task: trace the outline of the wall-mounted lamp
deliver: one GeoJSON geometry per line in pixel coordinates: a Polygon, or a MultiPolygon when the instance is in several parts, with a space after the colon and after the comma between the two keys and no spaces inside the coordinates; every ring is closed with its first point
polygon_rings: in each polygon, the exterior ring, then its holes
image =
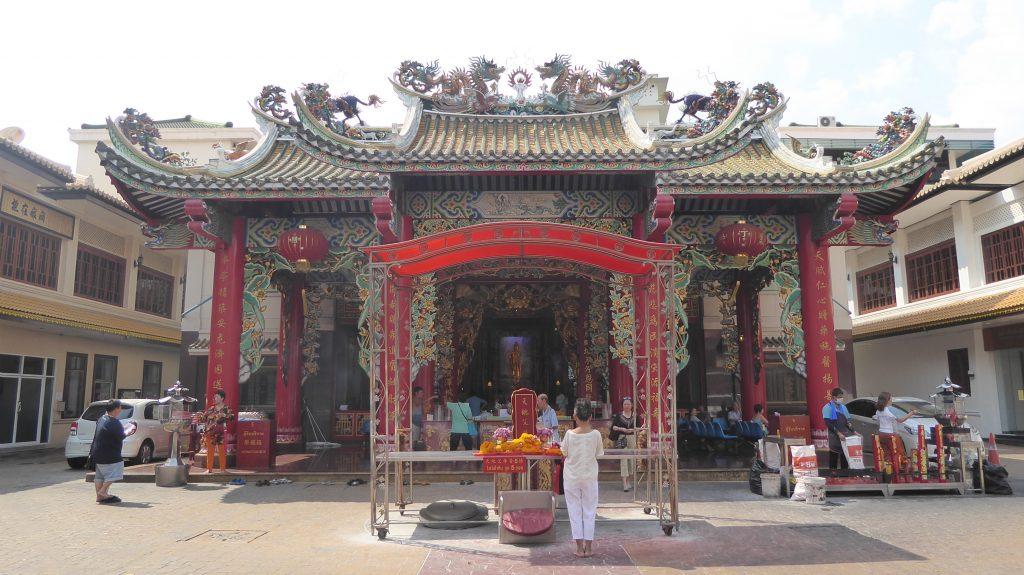
{"type": "Polygon", "coordinates": [[[139,255],[136,259],[132,261],[132,264],[133,268],[137,268],[143,265],[143,256],[139,255]]]}
{"type": "Polygon", "coordinates": [[[888,253],[888,259],[891,264],[895,265],[898,263],[898,259],[896,255],[890,250],[888,253]]]}

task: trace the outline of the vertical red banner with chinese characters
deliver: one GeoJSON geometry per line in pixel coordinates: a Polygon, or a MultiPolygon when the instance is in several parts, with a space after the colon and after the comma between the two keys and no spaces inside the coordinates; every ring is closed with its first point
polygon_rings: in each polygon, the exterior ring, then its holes
{"type": "Polygon", "coordinates": [[[511,397],[511,401],[513,429],[514,437],[519,437],[523,433],[536,434],[536,426],[538,417],[537,410],[537,396],[535,392],[529,389],[521,388],[512,392],[511,397]]]}
{"type": "Polygon", "coordinates": [[[836,358],[836,347],[832,300],[828,246],[819,244],[813,237],[813,217],[809,214],[802,214],[797,217],[798,229],[798,258],[800,273],[802,315],[806,360],[806,398],[812,438],[816,447],[827,447],[827,432],[821,408],[829,401],[829,393],[832,388],[839,386],[836,358]]]}
{"type": "MultiPolygon", "coordinates": [[[[231,243],[214,248],[215,257],[211,324],[206,393],[206,404],[212,406],[214,394],[219,390],[224,390],[226,404],[233,413],[237,414],[239,402],[240,341],[242,328],[242,309],[244,270],[246,251],[246,219],[236,217],[232,223],[231,243]]],[[[229,424],[226,436],[227,450],[231,454],[235,449],[235,423],[233,419],[229,424]]]]}

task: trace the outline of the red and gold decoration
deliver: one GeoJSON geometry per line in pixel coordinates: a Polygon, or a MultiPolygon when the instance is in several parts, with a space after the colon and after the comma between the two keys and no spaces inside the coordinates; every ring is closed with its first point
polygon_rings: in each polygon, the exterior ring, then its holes
{"type": "Polygon", "coordinates": [[[720,252],[733,257],[736,264],[742,267],[747,265],[748,261],[764,252],[769,244],[765,231],[759,227],[741,220],[735,223],[725,226],[719,230],[715,237],[715,246],[720,252]]]}
{"type": "Polygon", "coordinates": [[[293,263],[299,272],[309,272],[312,263],[320,262],[325,258],[328,252],[329,245],[323,233],[319,230],[300,225],[298,228],[282,233],[278,239],[277,250],[284,258],[293,263]]]}

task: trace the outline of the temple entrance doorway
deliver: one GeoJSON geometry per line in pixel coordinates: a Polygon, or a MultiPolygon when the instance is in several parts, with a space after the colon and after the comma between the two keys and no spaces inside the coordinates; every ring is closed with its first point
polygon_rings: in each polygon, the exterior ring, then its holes
{"type": "Polygon", "coordinates": [[[539,394],[545,393],[554,398],[560,393],[564,393],[571,387],[565,358],[566,350],[557,330],[551,310],[543,310],[528,317],[505,318],[493,312],[485,316],[475,345],[476,351],[463,382],[463,389],[486,400],[489,406],[506,405],[513,390],[523,387],[531,389],[539,394]]]}

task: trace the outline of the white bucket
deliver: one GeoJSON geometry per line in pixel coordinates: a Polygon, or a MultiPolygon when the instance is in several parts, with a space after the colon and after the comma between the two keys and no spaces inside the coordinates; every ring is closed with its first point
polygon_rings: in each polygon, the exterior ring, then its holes
{"type": "Polygon", "coordinates": [[[826,479],[819,477],[807,477],[798,479],[798,482],[803,482],[806,488],[805,503],[820,505],[826,503],[826,479]]]}
{"type": "Polygon", "coordinates": [[[760,475],[761,481],[762,495],[765,497],[780,497],[781,485],[780,475],[775,473],[763,473],[760,475]]]}

